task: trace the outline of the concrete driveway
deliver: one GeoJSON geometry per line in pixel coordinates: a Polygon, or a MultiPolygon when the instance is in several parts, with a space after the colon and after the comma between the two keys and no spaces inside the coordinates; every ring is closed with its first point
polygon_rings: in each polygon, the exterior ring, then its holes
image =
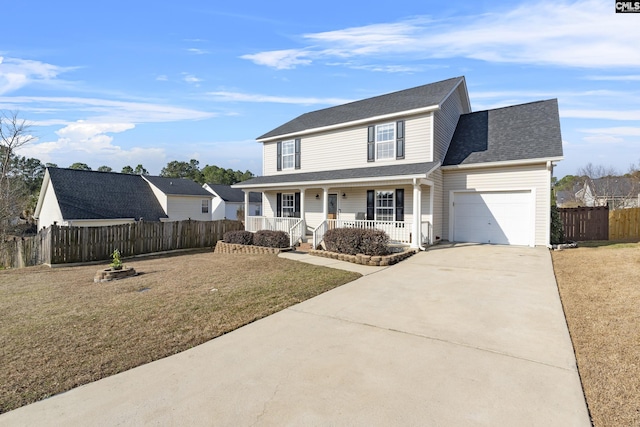
{"type": "Polygon", "coordinates": [[[386,268],[180,354],[96,382],[0,416],[0,425],[58,425],[62,426],[115,425],[341,426],[346,425],[473,426],[590,426],[590,422],[547,248],[464,245],[433,248],[394,266],[386,268]]]}

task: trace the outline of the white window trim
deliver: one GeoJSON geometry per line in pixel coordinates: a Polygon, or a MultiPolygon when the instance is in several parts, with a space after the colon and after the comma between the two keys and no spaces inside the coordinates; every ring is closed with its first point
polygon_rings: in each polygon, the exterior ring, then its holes
{"type": "Polygon", "coordinates": [[[295,140],[287,140],[282,142],[282,170],[289,169],[295,169],[295,140]],[[288,154],[285,154],[285,147],[290,147],[292,153],[288,154]],[[286,159],[291,161],[290,166],[286,166],[286,159]]]}
{"type": "Polygon", "coordinates": [[[282,193],[281,200],[281,213],[282,217],[292,217],[295,213],[295,194],[293,193],[282,193]],[[290,197],[290,206],[287,204],[285,207],[285,199],[288,199],[289,195],[290,197]],[[285,215],[285,212],[290,212],[290,215],[285,215]]]}
{"type": "Polygon", "coordinates": [[[202,199],[201,206],[201,210],[203,214],[208,214],[210,210],[209,204],[209,200],[207,199],[202,199]]]}
{"type": "Polygon", "coordinates": [[[396,221],[396,199],[394,190],[375,190],[374,213],[374,219],[377,221],[396,221]],[[379,207],[378,204],[379,197],[379,193],[391,193],[391,207],[379,207]],[[378,209],[391,209],[391,214],[392,218],[391,220],[387,219],[378,219],[378,209]]]}
{"type": "Polygon", "coordinates": [[[396,134],[397,130],[395,121],[390,123],[383,123],[375,126],[374,132],[375,138],[375,161],[388,161],[395,160],[396,156],[395,149],[396,151],[396,134]],[[378,136],[378,128],[384,126],[389,126],[392,130],[392,138],[389,140],[379,141],[378,136]],[[380,144],[391,144],[391,153],[389,157],[384,157],[380,158],[378,155],[378,148],[380,144]]]}

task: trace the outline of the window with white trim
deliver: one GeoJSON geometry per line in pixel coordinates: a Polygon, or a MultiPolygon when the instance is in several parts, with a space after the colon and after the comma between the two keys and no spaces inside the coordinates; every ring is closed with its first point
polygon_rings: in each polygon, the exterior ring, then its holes
{"type": "Polygon", "coordinates": [[[375,220],[380,221],[394,221],[394,214],[395,210],[394,201],[394,191],[376,191],[375,210],[375,220]]]}
{"type": "Polygon", "coordinates": [[[282,141],[282,169],[293,169],[295,165],[295,140],[291,140],[287,141],[282,141]]]}
{"type": "Polygon", "coordinates": [[[202,213],[204,214],[209,213],[209,200],[205,199],[203,199],[201,205],[202,213]]]}
{"type": "Polygon", "coordinates": [[[281,207],[282,211],[282,217],[293,217],[295,210],[295,198],[293,193],[282,193],[282,203],[281,207]]]}
{"type": "Polygon", "coordinates": [[[395,130],[396,126],[394,122],[386,124],[376,125],[375,130],[376,159],[390,159],[395,158],[395,130]]]}

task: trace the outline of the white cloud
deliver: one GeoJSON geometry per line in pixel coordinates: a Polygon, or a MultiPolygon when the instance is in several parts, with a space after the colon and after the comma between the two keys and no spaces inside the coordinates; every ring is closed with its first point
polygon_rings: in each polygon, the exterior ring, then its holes
{"type": "Polygon", "coordinates": [[[263,65],[279,69],[292,69],[299,65],[308,65],[312,63],[312,59],[309,59],[310,53],[304,50],[296,49],[291,49],[287,50],[281,50],[262,52],[255,54],[249,54],[241,56],[241,58],[250,60],[259,65],[263,65]]]}
{"type": "Polygon", "coordinates": [[[624,121],[640,121],[640,110],[601,110],[595,109],[591,110],[577,109],[560,109],[560,116],[563,118],[597,119],[619,120],[624,121]]]}
{"type": "Polygon", "coordinates": [[[604,135],[605,134],[609,135],[624,136],[640,136],[640,127],[610,127],[606,128],[597,128],[583,129],[579,129],[579,131],[584,133],[604,135]]]}
{"type": "Polygon", "coordinates": [[[587,142],[597,144],[616,144],[624,142],[624,139],[616,137],[609,135],[595,135],[582,138],[587,142]]]}
{"type": "Polygon", "coordinates": [[[210,52],[206,50],[197,48],[188,48],[187,50],[188,52],[196,55],[200,55],[209,54],[210,52]]]}
{"type": "Polygon", "coordinates": [[[272,96],[271,95],[253,94],[225,91],[214,91],[207,94],[213,96],[220,101],[245,102],[268,103],[297,104],[295,105],[314,105],[318,104],[325,105],[334,105],[347,103],[353,100],[337,98],[294,97],[272,96]]]}
{"type": "Polygon", "coordinates": [[[33,109],[37,110],[44,107],[53,112],[64,113],[71,111],[79,111],[84,116],[89,116],[91,122],[128,123],[170,122],[188,120],[200,120],[215,117],[218,113],[213,113],[169,105],[149,103],[74,97],[32,97],[23,96],[19,97],[0,97],[0,105],[5,103],[20,107],[21,110],[28,111],[33,109]]]}
{"type": "Polygon", "coordinates": [[[588,76],[584,78],[588,80],[599,81],[640,81],[640,75],[608,75],[610,76],[604,75],[597,75],[592,76],[588,76]]]}
{"type": "Polygon", "coordinates": [[[59,74],[74,69],[73,67],[61,67],[37,61],[5,57],[0,56],[0,95],[14,91],[35,82],[49,84],[56,80],[59,74]]]}
{"type": "Polygon", "coordinates": [[[168,81],[168,76],[164,75],[158,75],[156,78],[157,81],[168,81]]]}
{"type": "Polygon", "coordinates": [[[559,66],[593,68],[640,67],[640,45],[629,41],[628,34],[636,34],[638,23],[634,16],[613,13],[611,5],[599,0],[559,1],[542,0],[535,3],[525,3],[510,10],[502,10],[480,15],[437,20],[426,16],[408,19],[394,23],[383,23],[303,35],[310,43],[308,47],[263,52],[241,56],[258,64],[280,69],[294,68],[299,65],[309,65],[313,60],[333,58],[401,57],[415,59],[464,57],[492,62],[500,62],[555,65],[559,66]]]}
{"type": "Polygon", "coordinates": [[[188,73],[182,73],[183,75],[183,81],[184,81],[190,84],[194,84],[197,87],[200,85],[198,84],[204,80],[195,76],[188,73]]]}

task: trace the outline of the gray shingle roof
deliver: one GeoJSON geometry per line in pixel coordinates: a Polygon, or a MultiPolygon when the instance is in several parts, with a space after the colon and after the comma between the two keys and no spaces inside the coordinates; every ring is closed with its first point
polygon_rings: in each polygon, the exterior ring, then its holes
{"type": "MultiPolygon", "coordinates": [[[[240,203],[244,202],[244,192],[237,188],[233,188],[229,185],[217,184],[206,184],[217,194],[222,198],[225,202],[240,203]]],[[[260,193],[250,192],[249,195],[249,201],[252,203],[258,203],[262,202],[262,198],[260,193]]]]}
{"type": "Polygon", "coordinates": [[[543,158],[558,157],[563,155],[557,99],[552,99],[508,107],[465,114],[460,117],[448,151],[442,166],[543,158]]]}
{"type": "Polygon", "coordinates": [[[83,219],[92,219],[143,218],[147,221],[156,221],[167,216],[147,183],[138,175],[55,168],[48,168],[50,178],[64,220],[83,219]]]}
{"type": "Polygon", "coordinates": [[[306,130],[360,120],[383,115],[436,105],[440,104],[445,98],[464,78],[457,77],[450,79],[353,102],[346,104],[306,113],[266,133],[257,139],[261,139],[299,132],[306,130]]]}
{"type": "Polygon", "coordinates": [[[234,185],[234,187],[250,187],[255,185],[301,183],[321,181],[330,181],[350,179],[378,177],[382,179],[386,177],[395,176],[414,175],[425,174],[436,166],[437,162],[423,162],[425,163],[405,164],[400,164],[359,168],[315,172],[299,173],[256,177],[234,185]]]}
{"type": "Polygon", "coordinates": [[[181,195],[204,196],[211,197],[212,195],[199,184],[191,180],[183,178],[171,178],[156,176],[143,176],[145,178],[164,193],[168,195],[181,195]]]}
{"type": "Polygon", "coordinates": [[[623,177],[604,177],[591,180],[590,181],[592,191],[595,196],[600,197],[608,197],[637,198],[640,191],[640,184],[634,179],[623,177]]]}

